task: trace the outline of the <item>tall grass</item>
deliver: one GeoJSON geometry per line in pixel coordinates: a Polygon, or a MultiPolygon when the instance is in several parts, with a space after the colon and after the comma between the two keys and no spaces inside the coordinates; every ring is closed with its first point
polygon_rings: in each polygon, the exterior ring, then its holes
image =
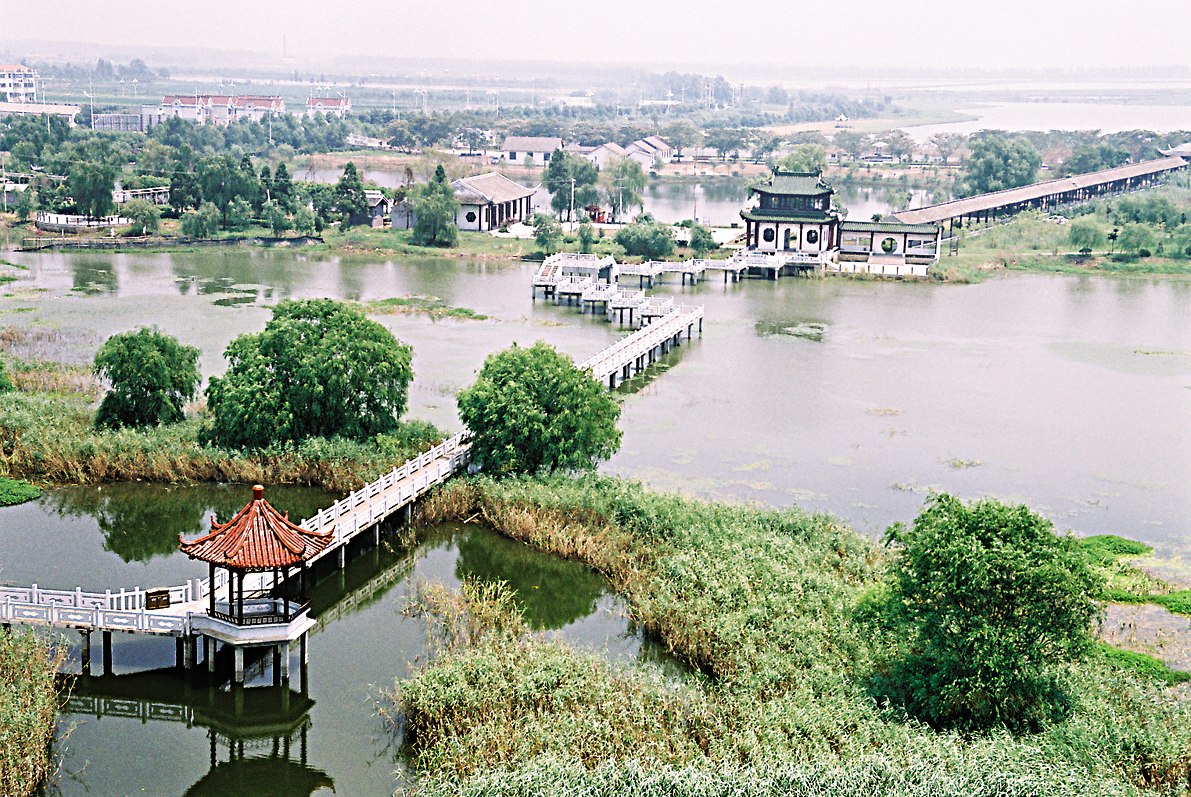
{"type": "Polygon", "coordinates": [[[1167,794],[1183,793],[1191,773],[1191,701],[1128,663],[1097,658],[1056,671],[1075,695],[1071,718],[1032,735],[1013,736],[1003,729],[975,736],[929,729],[872,700],[865,687],[891,640],[854,616],[863,596],[879,588],[885,571],[881,549],[826,515],[702,502],[648,492],[638,484],[595,476],[527,481],[453,480],[421,506],[424,521],[483,517],[501,532],[559,555],[579,559],[605,573],[632,604],[633,620],[695,669],[683,678],[668,681],[649,668],[619,669],[586,652],[515,632],[475,633],[396,688],[392,711],[406,719],[406,741],[429,794],[837,794],[1133,794],[1144,788],[1167,794]]]}
{"type": "Polygon", "coordinates": [[[48,646],[28,631],[15,632],[0,632],[0,793],[9,797],[20,797],[34,793],[49,774],[49,748],[53,734],[57,704],[55,688],[55,675],[61,659],[61,650],[48,646]]]}
{"type": "Polygon", "coordinates": [[[199,420],[139,430],[98,431],[93,426],[94,412],[86,398],[74,395],[0,393],[0,475],[45,483],[76,484],[141,480],[176,483],[200,481],[316,485],[340,492],[355,489],[441,440],[445,435],[427,422],[408,422],[398,434],[382,435],[370,443],[315,438],[294,446],[278,447],[256,452],[242,452],[198,444],[199,420]]]}

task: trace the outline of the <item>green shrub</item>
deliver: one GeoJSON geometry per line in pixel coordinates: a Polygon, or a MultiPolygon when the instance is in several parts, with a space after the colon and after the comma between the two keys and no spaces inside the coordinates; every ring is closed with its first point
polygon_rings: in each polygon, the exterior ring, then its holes
{"type": "Polygon", "coordinates": [[[1002,725],[1017,730],[1034,730],[1069,715],[1071,706],[1065,683],[1050,670],[1051,666],[1082,657],[1091,647],[1090,625],[1097,612],[1093,599],[1103,591],[1103,582],[1090,568],[1075,538],[1057,536],[1049,522],[1022,506],[1008,507],[990,499],[966,505],[946,493],[932,497],[909,529],[897,523],[885,535],[896,551],[889,593],[889,614],[897,631],[900,652],[876,669],[873,686],[875,696],[900,704],[909,714],[939,727],[986,728],[1002,725]]]}

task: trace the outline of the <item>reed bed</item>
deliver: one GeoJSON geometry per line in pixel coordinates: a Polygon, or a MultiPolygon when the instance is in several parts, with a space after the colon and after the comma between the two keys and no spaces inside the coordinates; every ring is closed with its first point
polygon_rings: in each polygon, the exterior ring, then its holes
{"type": "Polygon", "coordinates": [[[46,643],[27,631],[0,631],[0,793],[9,797],[22,797],[35,793],[50,773],[50,747],[54,732],[57,707],[55,676],[63,654],[62,650],[46,643]]]}
{"type": "Polygon", "coordinates": [[[1074,696],[1071,717],[1033,734],[1012,735],[1005,729],[973,735],[931,729],[874,700],[867,687],[891,643],[857,611],[885,576],[882,549],[827,515],[708,503],[649,492],[638,484],[596,476],[523,480],[455,479],[421,505],[422,521],[485,519],[503,534],[600,569],[632,603],[633,619],[694,669],[684,676],[667,678],[647,665],[618,668],[592,653],[524,633],[506,620],[487,633],[494,609],[474,610],[493,597],[473,594],[433,601],[445,615],[468,618],[470,633],[458,636],[413,677],[396,685],[385,711],[400,729],[426,794],[906,795],[1185,794],[1191,777],[1191,701],[1184,690],[1106,655],[1055,670],[1074,696]]]}
{"type": "Polygon", "coordinates": [[[443,439],[445,435],[427,422],[408,422],[399,434],[381,436],[368,443],[316,438],[291,446],[246,452],[199,445],[200,419],[191,419],[182,423],[139,430],[98,431],[93,427],[94,409],[83,396],[14,392],[0,395],[0,476],[53,484],[85,484],[138,480],[170,483],[207,482],[317,485],[336,492],[353,490],[443,439]]]}

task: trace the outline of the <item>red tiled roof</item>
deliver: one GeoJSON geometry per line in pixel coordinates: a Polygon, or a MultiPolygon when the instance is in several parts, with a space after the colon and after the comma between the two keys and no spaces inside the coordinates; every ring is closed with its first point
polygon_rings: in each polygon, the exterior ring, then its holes
{"type": "Polygon", "coordinates": [[[333,529],[321,533],[307,530],[292,523],[263,499],[264,488],[257,484],[253,489],[253,499],[227,523],[219,524],[212,518],[212,532],[188,544],[179,536],[181,550],[192,558],[239,570],[259,571],[292,566],[310,558],[325,549],[333,540],[333,529]]]}
{"type": "Polygon", "coordinates": [[[315,108],[320,105],[324,107],[347,107],[351,101],[347,98],[333,98],[309,97],[306,101],[306,108],[315,108]]]}

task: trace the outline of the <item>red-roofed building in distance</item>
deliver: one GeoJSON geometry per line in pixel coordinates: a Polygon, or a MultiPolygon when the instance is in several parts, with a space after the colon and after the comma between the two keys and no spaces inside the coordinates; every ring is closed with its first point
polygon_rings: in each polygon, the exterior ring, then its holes
{"type": "Polygon", "coordinates": [[[6,94],[6,101],[12,103],[32,103],[36,101],[35,80],[37,76],[34,70],[26,66],[19,65],[0,65],[0,93],[6,94]]]}
{"type": "Polygon", "coordinates": [[[325,116],[333,115],[343,118],[351,109],[351,98],[341,97],[328,98],[324,97],[309,97],[306,101],[306,117],[312,117],[317,113],[321,113],[325,116]]]}

